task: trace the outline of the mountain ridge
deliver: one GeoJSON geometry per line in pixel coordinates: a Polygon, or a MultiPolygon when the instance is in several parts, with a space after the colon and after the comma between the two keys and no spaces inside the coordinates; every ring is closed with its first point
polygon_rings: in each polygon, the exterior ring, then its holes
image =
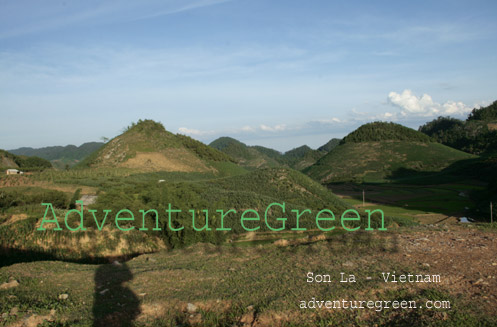
{"type": "Polygon", "coordinates": [[[50,161],[54,167],[61,168],[71,167],[79,162],[104,145],[106,143],[100,142],[87,142],[77,146],[72,144],[64,146],[52,146],[37,148],[27,147],[23,147],[7,151],[16,155],[32,156],[36,156],[50,161]]]}

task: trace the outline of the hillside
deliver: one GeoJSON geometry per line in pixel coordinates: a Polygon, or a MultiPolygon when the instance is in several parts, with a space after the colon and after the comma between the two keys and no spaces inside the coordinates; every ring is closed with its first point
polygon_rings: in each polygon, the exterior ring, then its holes
{"type": "Polygon", "coordinates": [[[496,122],[497,120],[497,101],[494,101],[493,103],[488,106],[479,108],[477,110],[476,108],[472,110],[467,119],[469,121],[474,120],[478,120],[488,122],[496,122]]]}
{"type": "Polygon", "coordinates": [[[24,147],[12,150],[8,152],[18,155],[31,156],[36,156],[50,161],[56,168],[65,168],[67,164],[69,167],[73,166],[103,146],[105,144],[101,142],[90,142],[80,145],[79,147],[74,145],[60,146],[54,146],[39,148],[24,147]]]}
{"type": "Polygon", "coordinates": [[[362,126],[344,138],[341,144],[310,167],[304,170],[309,176],[323,183],[354,181],[355,182],[365,182],[382,181],[403,176],[417,172],[430,172],[439,171],[459,160],[474,158],[474,156],[446,146],[429,141],[429,137],[419,132],[397,124],[389,123],[371,123],[362,126]]]}
{"type": "MultiPolygon", "coordinates": [[[[459,181],[464,180],[475,180],[486,186],[482,190],[475,191],[470,194],[471,199],[475,202],[474,208],[472,208],[471,213],[473,216],[483,218],[482,220],[486,221],[490,221],[490,209],[489,204],[490,202],[497,203],[497,153],[489,153],[473,159],[460,161],[456,162],[435,177],[443,182],[450,179],[459,181]]],[[[497,217],[497,205],[494,205],[493,210],[494,217],[497,217]]]]}
{"type": "Polygon", "coordinates": [[[382,141],[398,141],[421,142],[430,142],[430,138],[422,133],[396,123],[388,122],[371,122],[373,123],[368,123],[361,126],[357,129],[346,136],[339,144],[350,143],[373,142],[382,141]]]}
{"type": "Polygon", "coordinates": [[[34,157],[20,156],[13,154],[4,150],[0,150],[0,169],[4,170],[5,169],[12,168],[21,169],[25,171],[42,170],[47,168],[51,168],[52,166],[50,162],[44,159],[38,157],[34,157]]]}
{"type": "Polygon", "coordinates": [[[257,147],[249,146],[231,137],[220,137],[209,144],[209,146],[225,153],[236,160],[240,165],[249,168],[274,167],[279,166],[280,164],[279,160],[282,154],[274,150],[265,148],[267,151],[262,150],[257,147]]]}
{"type": "Polygon", "coordinates": [[[329,152],[335,148],[337,146],[338,146],[341,140],[342,139],[335,138],[333,138],[325,144],[321,146],[316,150],[324,152],[329,152]]]}
{"type": "Polygon", "coordinates": [[[489,106],[473,110],[465,121],[459,119],[448,117],[439,117],[419,127],[419,131],[431,137],[438,142],[469,153],[480,154],[497,149],[497,100],[489,106]]]}
{"type": "Polygon", "coordinates": [[[308,145],[304,145],[297,148],[295,148],[284,153],[283,157],[282,157],[280,161],[291,167],[297,170],[301,170],[312,165],[327,152],[322,151],[314,150],[307,146],[308,145]]]}
{"type": "Polygon", "coordinates": [[[128,127],[124,133],[114,138],[76,166],[80,168],[88,167],[93,168],[115,167],[135,169],[149,171],[205,172],[210,171],[215,172],[216,170],[210,163],[215,162],[231,162],[231,158],[225,154],[187,136],[172,133],[167,131],[162,124],[149,120],[140,121],[128,127]]]}
{"type": "Polygon", "coordinates": [[[338,143],[338,139],[332,139],[326,144],[320,147],[321,150],[315,150],[305,145],[295,148],[284,153],[279,152],[273,149],[261,146],[249,146],[235,139],[228,137],[219,137],[208,145],[223,152],[236,159],[241,166],[249,168],[262,168],[284,166],[292,168],[297,170],[301,170],[315,163],[321,157],[328,152],[326,149],[331,149],[338,143]]]}
{"type": "MultiPolygon", "coordinates": [[[[50,223],[46,231],[40,232],[35,229],[40,226],[44,212],[43,202],[52,203],[62,225],[65,214],[75,200],[80,197],[80,190],[71,191],[72,187],[63,188],[59,185],[57,190],[30,186],[1,187],[0,192],[0,261],[10,263],[51,258],[87,262],[96,262],[117,256],[128,256],[138,253],[153,252],[165,247],[176,248],[199,242],[223,243],[228,239],[247,231],[240,226],[240,213],[250,208],[263,215],[267,206],[272,203],[286,203],[287,227],[294,227],[296,219],[293,209],[310,209],[315,213],[324,208],[339,213],[350,207],[323,186],[301,173],[288,168],[261,169],[223,178],[204,178],[199,174],[180,174],[171,172],[149,173],[139,173],[120,178],[117,184],[115,176],[104,177],[100,184],[94,184],[95,188],[86,188],[85,194],[98,194],[96,202],[84,208],[100,211],[109,210],[114,214],[125,207],[139,217],[141,209],[154,208],[158,210],[160,231],[140,231],[142,220],[137,218],[128,225],[136,227],[131,233],[123,233],[116,229],[110,217],[101,232],[97,231],[95,222],[92,217],[85,214],[84,224],[88,231],[73,232],[64,228],[58,232],[51,230],[55,226],[50,223]],[[164,212],[168,203],[183,211],[173,216],[172,225],[191,226],[192,218],[189,209],[208,210],[210,227],[219,227],[219,217],[215,210],[237,210],[238,214],[228,215],[223,223],[233,229],[228,233],[215,231],[197,232],[189,228],[178,232],[167,229],[168,219],[164,212]],[[159,175],[165,182],[157,184],[159,175]]],[[[300,220],[300,226],[312,228],[316,223],[310,214],[300,220]]],[[[54,171],[54,175],[79,174],[78,170],[54,171]]],[[[146,222],[150,230],[154,220],[153,216],[148,216],[146,222]]],[[[25,185],[32,185],[32,175],[25,177],[25,185]]],[[[43,183],[47,187],[55,187],[49,183],[43,183]]],[[[263,223],[261,230],[268,231],[263,223]]],[[[274,211],[274,218],[279,213],[274,211]]],[[[390,225],[392,220],[385,220],[390,225]]]]}

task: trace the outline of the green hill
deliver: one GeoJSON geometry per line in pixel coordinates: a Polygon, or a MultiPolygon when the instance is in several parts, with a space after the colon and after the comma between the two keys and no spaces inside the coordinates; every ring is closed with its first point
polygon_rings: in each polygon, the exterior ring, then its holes
{"type": "Polygon", "coordinates": [[[210,147],[217,149],[235,159],[241,166],[249,168],[275,167],[281,165],[280,159],[281,153],[271,149],[260,147],[249,146],[231,137],[220,137],[209,144],[210,147]]]}
{"type": "Polygon", "coordinates": [[[136,169],[147,171],[212,172],[217,171],[211,163],[216,162],[232,163],[232,159],[225,154],[187,136],[172,133],[167,131],[162,124],[149,120],[140,121],[128,127],[124,133],[114,138],[76,166],[80,168],[88,167],[93,168],[115,167],[136,169]]]}
{"type": "Polygon", "coordinates": [[[494,101],[493,103],[486,107],[482,107],[477,109],[476,108],[472,110],[467,119],[469,121],[474,120],[478,120],[488,122],[493,122],[497,121],[497,101],[494,101]]]}
{"type": "Polygon", "coordinates": [[[355,182],[368,182],[383,181],[418,172],[429,172],[440,171],[456,161],[476,157],[431,141],[429,137],[419,132],[397,124],[389,123],[371,123],[362,126],[344,138],[341,144],[332,151],[320,159],[313,165],[304,170],[309,176],[323,183],[354,181],[355,182]]]}
{"type": "Polygon", "coordinates": [[[419,127],[419,131],[431,137],[438,142],[469,153],[480,154],[497,149],[497,100],[489,106],[473,110],[465,121],[449,117],[439,117],[419,127]]]}
{"type": "Polygon", "coordinates": [[[349,143],[374,142],[379,141],[398,141],[421,142],[430,142],[430,138],[426,135],[407,127],[391,122],[371,122],[363,125],[345,137],[340,144],[349,143]]]}
{"type": "Polygon", "coordinates": [[[298,147],[284,153],[283,157],[282,157],[280,161],[291,167],[297,170],[301,170],[313,164],[327,152],[322,151],[314,150],[306,145],[302,146],[298,147]]]}
{"type": "Polygon", "coordinates": [[[56,168],[65,168],[67,164],[69,167],[73,166],[104,145],[102,142],[87,142],[78,147],[74,145],[60,146],[55,146],[39,148],[24,147],[12,150],[8,152],[18,155],[31,156],[36,156],[50,161],[56,168]]]}
{"type": "Polygon", "coordinates": [[[333,138],[325,144],[321,146],[317,149],[318,151],[327,152],[325,153],[329,152],[339,145],[341,139],[333,138]]]}
{"type": "Polygon", "coordinates": [[[4,150],[0,150],[0,169],[3,170],[10,168],[20,169],[25,171],[42,170],[48,168],[53,168],[50,162],[44,159],[38,157],[34,157],[20,156],[10,153],[4,150]]]}
{"type": "Polygon", "coordinates": [[[282,153],[276,150],[262,146],[260,146],[256,145],[251,147],[262,153],[270,158],[277,160],[277,161],[280,160],[282,153]]]}
{"type": "Polygon", "coordinates": [[[249,146],[235,139],[228,137],[220,137],[208,145],[223,152],[236,159],[240,165],[249,168],[262,168],[284,166],[292,168],[297,170],[301,170],[315,163],[320,158],[327,153],[326,149],[331,149],[336,142],[335,139],[330,140],[327,144],[323,145],[320,150],[314,150],[305,145],[295,148],[284,153],[279,152],[273,149],[261,146],[249,146]]]}
{"type": "MultiPolygon", "coordinates": [[[[286,229],[296,227],[296,214],[294,210],[302,211],[308,209],[312,211],[300,220],[300,226],[310,229],[315,227],[315,214],[325,208],[339,214],[350,207],[326,188],[302,173],[289,168],[279,168],[266,168],[253,170],[247,173],[221,178],[169,182],[159,183],[155,182],[139,185],[121,186],[104,192],[92,207],[99,211],[111,209],[115,212],[125,207],[140,216],[139,210],[145,208],[159,208],[159,226],[167,226],[168,218],[163,213],[169,203],[176,209],[183,210],[173,216],[172,226],[192,226],[192,216],[188,209],[197,209],[197,214],[204,210],[209,211],[209,224],[213,229],[206,232],[197,232],[188,227],[177,232],[167,228],[154,235],[160,235],[167,247],[178,247],[197,242],[219,243],[238,234],[248,232],[240,225],[240,214],[247,209],[256,210],[263,218],[266,208],[273,203],[285,203],[285,213],[275,206],[271,210],[271,225],[282,224],[276,221],[276,217],[287,217],[286,229]],[[231,228],[231,233],[218,232],[213,228],[220,226],[220,215],[215,212],[219,209],[225,212],[232,209],[236,210],[224,219],[224,226],[231,228]]],[[[269,231],[262,218],[260,222],[249,223],[251,227],[260,226],[260,231],[269,231]]],[[[136,228],[140,228],[141,220],[136,219],[133,223],[136,228]]],[[[391,224],[393,218],[387,217],[384,223],[391,224]]]]}
{"type": "MultiPolygon", "coordinates": [[[[95,222],[91,215],[85,215],[84,222],[87,231],[72,232],[65,228],[58,232],[52,230],[53,226],[42,232],[35,230],[40,224],[44,211],[41,202],[52,202],[58,218],[62,220],[72,200],[70,193],[33,187],[17,187],[3,188],[0,193],[0,206],[5,215],[0,214],[0,259],[19,260],[53,257],[59,259],[82,261],[96,261],[117,255],[128,256],[136,253],[153,252],[165,247],[179,247],[198,242],[222,243],[228,238],[247,231],[240,226],[240,213],[248,209],[256,210],[263,217],[266,207],[272,203],[286,203],[287,228],[295,227],[296,218],[293,209],[305,210],[310,209],[316,215],[317,211],[327,208],[338,214],[349,208],[346,204],[324,187],[303,174],[288,168],[267,168],[221,178],[190,178],[184,174],[184,179],[178,179],[174,172],[140,173],[121,178],[117,184],[110,183],[110,179],[99,187],[96,203],[88,205],[85,209],[95,209],[98,213],[108,209],[114,214],[124,208],[130,210],[137,218],[126,225],[135,227],[133,231],[124,233],[117,230],[110,217],[101,232],[97,231],[95,222]],[[219,227],[219,215],[216,210],[227,210],[235,209],[238,213],[226,217],[223,223],[233,229],[230,233],[212,231],[196,232],[191,228],[192,218],[189,209],[208,210],[210,227],[219,227]],[[140,209],[158,209],[160,231],[152,231],[155,221],[154,216],[148,216],[146,221],[149,231],[140,230],[142,223],[140,209]],[[165,227],[168,223],[168,217],[164,213],[168,203],[182,212],[173,216],[172,225],[191,226],[177,232],[165,227]],[[2,249],[25,252],[18,258],[10,258],[8,251],[2,254],[2,249]],[[162,183],[156,183],[159,176],[165,181],[162,183]]],[[[300,227],[315,228],[315,221],[310,213],[301,219],[300,227]]],[[[78,172],[70,169],[70,171],[55,171],[54,174],[66,174],[78,172]]],[[[268,230],[265,224],[261,224],[261,230],[268,230]]],[[[271,217],[278,217],[279,213],[275,211],[271,217]]],[[[272,225],[279,222],[272,220],[272,225]]]]}

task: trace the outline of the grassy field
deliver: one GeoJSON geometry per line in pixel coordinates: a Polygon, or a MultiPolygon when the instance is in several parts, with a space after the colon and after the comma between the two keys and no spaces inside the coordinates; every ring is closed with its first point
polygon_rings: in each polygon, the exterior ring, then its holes
{"type": "MultiPolygon", "coordinates": [[[[58,326],[126,325],[132,319],[134,326],[323,326],[370,326],[375,323],[382,326],[493,326],[496,322],[490,313],[494,308],[481,297],[476,302],[473,297],[480,287],[461,293],[458,288],[452,288],[451,281],[464,273],[442,270],[436,263],[442,253],[432,253],[432,259],[419,256],[414,261],[405,259],[404,246],[411,251],[420,250],[411,244],[420,237],[417,233],[429,233],[432,241],[440,232],[417,228],[410,230],[407,235],[398,233],[350,233],[329,235],[316,241],[303,237],[303,241],[281,245],[269,244],[253,246],[196,244],[184,249],[145,255],[120,264],[91,265],[62,262],[38,262],[17,264],[0,269],[0,281],[16,280],[20,284],[15,288],[0,291],[3,300],[0,306],[0,312],[18,311],[1,322],[6,325],[22,322],[46,319],[45,325],[58,326]],[[381,300],[415,300],[421,305],[428,300],[450,301],[451,309],[371,310],[340,310],[300,309],[300,301],[309,301],[313,298],[320,300],[352,299],[381,300]],[[409,285],[398,283],[385,283],[381,278],[381,272],[442,274],[442,284],[409,285]],[[332,283],[307,283],[307,272],[332,275],[332,283]],[[356,283],[340,283],[341,272],[354,275],[358,278],[356,283]]],[[[483,289],[492,288],[496,280],[491,280],[483,289]]],[[[468,231],[460,230],[456,236],[465,235],[468,231]]],[[[490,247],[485,253],[496,248],[487,243],[490,247]]],[[[487,296],[496,295],[494,289],[487,296]]],[[[466,273],[472,279],[478,276],[466,273]]]]}
{"type": "Polygon", "coordinates": [[[382,209],[387,215],[415,219],[420,216],[432,214],[436,214],[448,216],[460,217],[472,215],[475,202],[470,196],[475,192],[485,190],[485,186],[481,182],[473,181],[468,181],[468,184],[453,183],[449,184],[420,185],[384,183],[355,185],[349,184],[332,184],[328,186],[335,194],[339,194],[345,202],[357,208],[365,209],[370,206],[382,209]],[[366,206],[363,208],[363,191],[364,191],[366,206]]]}
{"type": "MultiPolygon", "coordinates": [[[[331,184],[326,188],[298,171],[286,168],[275,168],[247,171],[229,162],[215,162],[217,172],[144,172],[128,168],[112,169],[108,168],[42,172],[21,176],[0,177],[0,238],[2,255],[0,273],[0,326],[230,326],[420,326],[493,326],[497,285],[495,277],[495,228],[475,226],[464,227],[444,221],[427,228],[444,217],[464,214],[467,207],[475,206],[471,194],[485,190],[485,185],[471,180],[430,184],[331,184]],[[304,232],[270,232],[266,228],[254,234],[235,229],[232,234],[132,232],[124,233],[107,228],[98,233],[92,225],[87,232],[53,231],[35,232],[43,212],[42,201],[53,202],[57,217],[63,217],[80,195],[96,195],[98,201],[89,207],[98,210],[127,208],[135,212],[142,208],[164,209],[163,204],[171,201],[181,208],[263,208],[271,202],[286,202],[289,208],[319,210],[327,207],[338,213],[348,208],[383,210],[387,216],[388,232],[349,232],[339,229],[325,233],[315,229],[304,232]],[[300,303],[313,300],[365,300],[450,301],[451,309],[372,310],[300,309],[300,303]],[[381,278],[381,271],[401,273],[435,273],[444,275],[442,284],[420,284],[385,283],[381,278]],[[332,275],[333,283],[306,283],[307,272],[332,275]],[[357,276],[357,283],[339,283],[341,272],[357,276]],[[362,206],[362,189],[366,193],[366,206],[362,206]]],[[[187,217],[178,216],[178,222],[185,222],[187,217]]]]}

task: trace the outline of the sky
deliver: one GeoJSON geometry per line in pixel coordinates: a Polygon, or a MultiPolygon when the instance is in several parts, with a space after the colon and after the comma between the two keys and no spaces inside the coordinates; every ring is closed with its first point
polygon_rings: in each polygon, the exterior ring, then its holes
{"type": "Polygon", "coordinates": [[[0,149],[76,144],[115,137],[127,126],[139,119],[151,119],[162,122],[169,132],[185,134],[207,143],[221,136],[231,136],[250,145],[262,145],[286,151],[304,144],[316,148],[334,137],[343,137],[362,124],[372,121],[392,121],[414,128],[439,116],[466,117],[471,110],[497,101],[497,1],[392,1],[200,0],[100,1],[0,0],[0,149]]]}

